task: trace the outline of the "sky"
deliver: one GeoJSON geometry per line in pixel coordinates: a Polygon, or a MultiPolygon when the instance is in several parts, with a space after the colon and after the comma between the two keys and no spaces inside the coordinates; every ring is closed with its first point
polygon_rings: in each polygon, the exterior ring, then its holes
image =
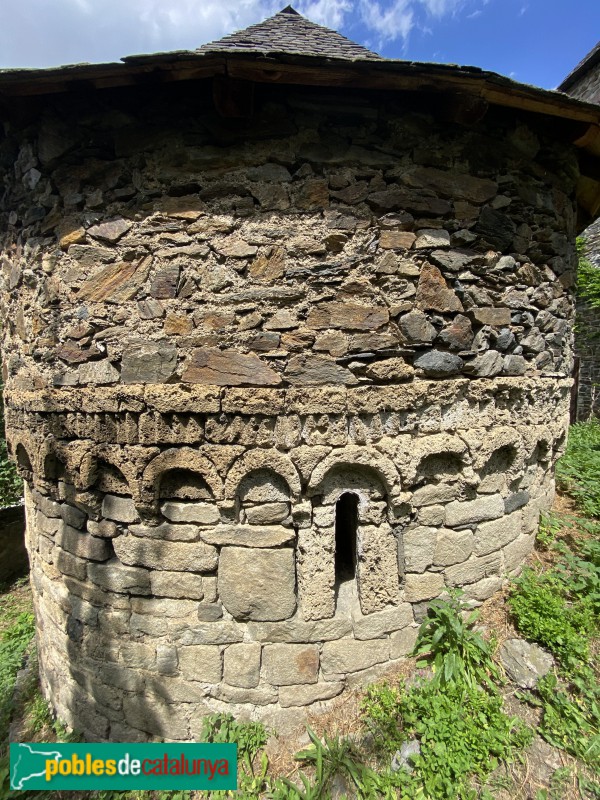
{"type": "MultiPolygon", "coordinates": [[[[332,28],[388,58],[470,65],[500,73],[521,82],[554,89],[600,39],[600,0],[297,0],[291,4],[310,20],[332,28]]],[[[288,0],[0,0],[0,67],[45,67],[84,62],[111,62],[129,54],[189,50],[260,21],[282,9],[288,0]]]]}

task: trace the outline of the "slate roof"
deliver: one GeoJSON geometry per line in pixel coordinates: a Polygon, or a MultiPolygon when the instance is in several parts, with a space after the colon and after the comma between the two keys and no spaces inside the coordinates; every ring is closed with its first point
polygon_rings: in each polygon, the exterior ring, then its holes
{"type": "Polygon", "coordinates": [[[260,23],[256,24],[198,48],[198,53],[219,52],[236,52],[283,53],[316,56],[324,58],[351,60],[383,60],[381,56],[350,40],[335,31],[312,22],[302,16],[289,5],[281,11],[260,23]]]}
{"type": "Polygon", "coordinates": [[[593,68],[596,64],[600,63],[600,40],[596,45],[568,75],[557,88],[559,91],[568,92],[568,89],[581,77],[593,68]]]}

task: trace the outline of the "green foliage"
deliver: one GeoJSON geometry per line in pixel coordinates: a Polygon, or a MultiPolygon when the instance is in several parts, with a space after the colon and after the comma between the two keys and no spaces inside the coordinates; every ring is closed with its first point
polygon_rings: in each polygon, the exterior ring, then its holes
{"type": "Polygon", "coordinates": [[[585,241],[580,236],[577,240],[577,249],[579,257],[577,273],[577,277],[576,290],[578,297],[585,299],[594,307],[600,307],[600,270],[594,267],[585,256],[585,241]]]}
{"type": "MultiPolygon", "coordinates": [[[[492,686],[492,678],[497,680],[499,676],[492,659],[492,654],[488,644],[472,626],[479,617],[479,611],[469,611],[469,606],[461,598],[463,592],[455,590],[448,600],[437,599],[430,603],[427,617],[420,627],[413,655],[426,655],[434,671],[433,684],[437,686],[450,683],[463,682],[474,688],[477,684],[492,686]]],[[[416,666],[422,666],[425,662],[419,662],[416,666]]]]}
{"type": "Polygon", "coordinates": [[[513,616],[518,630],[528,639],[538,643],[550,650],[566,667],[587,659],[589,651],[588,640],[594,626],[594,618],[592,604],[586,600],[570,602],[569,593],[556,569],[541,574],[526,567],[521,577],[514,582],[514,588],[508,600],[508,604],[513,616]]]}
{"type": "Polygon", "coordinates": [[[6,738],[8,721],[11,707],[12,693],[16,680],[17,673],[21,666],[24,653],[34,634],[35,629],[33,615],[29,613],[20,613],[16,619],[3,633],[0,639],[0,731],[2,741],[6,738]]]}
{"type": "Polygon", "coordinates": [[[412,757],[413,773],[401,771],[409,796],[415,796],[418,789],[424,797],[439,800],[467,799],[477,796],[470,785],[474,775],[483,781],[496,767],[500,759],[509,760],[532,740],[532,732],[516,719],[508,717],[502,710],[502,699],[499,695],[460,681],[448,682],[441,688],[432,681],[409,687],[369,687],[363,709],[366,721],[378,749],[392,753],[406,741],[415,737],[420,741],[421,754],[412,757]]]}
{"type": "Polygon", "coordinates": [[[569,437],[566,451],[556,464],[556,475],[559,486],[573,496],[578,507],[585,516],[596,518],[600,518],[600,420],[593,419],[588,422],[575,424],[569,429],[569,437]]]}
{"type": "MultiPolygon", "coordinates": [[[[589,655],[597,648],[598,623],[600,618],[600,524],[594,519],[577,519],[575,523],[561,519],[562,528],[570,529],[568,538],[557,540],[555,534],[551,546],[559,555],[557,562],[544,572],[525,570],[521,578],[515,581],[508,601],[517,629],[527,637],[550,650],[557,659],[558,667],[540,680],[535,690],[521,696],[530,703],[542,709],[539,732],[549,743],[566,751],[588,766],[596,776],[600,775],[600,668],[589,655]]],[[[600,423],[593,421],[572,427],[566,454],[559,462],[560,481],[574,496],[583,513],[597,519],[600,508],[600,486],[596,484],[600,476],[600,423]]],[[[581,796],[600,797],[600,791],[583,775],[579,775],[581,796]]],[[[551,785],[549,791],[539,792],[539,799],[560,797],[560,787],[551,785]]]]}
{"type": "MultiPolygon", "coordinates": [[[[235,743],[238,747],[238,794],[248,798],[260,797],[266,786],[267,781],[268,761],[266,754],[260,752],[268,740],[268,732],[262,723],[256,722],[239,722],[230,714],[223,714],[217,713],[206,716],[203,720],[200,735],[200,741],[214,743],[235,743]],[[258,771],[254,764],[258,759],[258,771]]],[[[221,792],[206,792],[204,797],[221,796],[221,792]]]]}
{"type": "Polygon", "coordinates": [[[23,484],[21,479],[17,473],[14,464],[9,460],[7,452],[5,439],[0,439],[0,507],[11,505],[19,502],[23,495],[23,484]]]}
{"type": "Polygon", "coordinates": [[[597,674],[589,667],[581,667],[577,674],[562,680],[555,672],[551,672],[539,681],[537,688],[538,701],[544,711],[540,727],[540,732],[548,742],[570,753],[596,769],[600,773],[600,687],[597,674]]]}
{"type": "Polygon", "coordinates": [[[23,495],[23,486],[21,478],[18,475],[14,464],[9,460],[6,445],[4,427],[4,411],[2,389],[4,388],[0,382],[0,507],[6,506],[19,502],[23,495]]]}

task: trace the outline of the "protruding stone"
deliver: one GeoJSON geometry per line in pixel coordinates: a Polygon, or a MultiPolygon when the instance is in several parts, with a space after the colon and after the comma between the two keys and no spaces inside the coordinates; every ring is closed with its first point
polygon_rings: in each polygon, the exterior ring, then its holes
{"type": "Polygon", "coordinates": [[[101,223],[93,226],[88,229],[88,234],[93,237],[113,244],[119,241],[132,227],[132,222],[121,218],[101,223]]]}
{"type": "Polygon", "coordinates": [[[365,641],[357,641],[353,639],[341,639],[337,641],[326,642],[323,646],[321,660],[321,666],[324,674],[342,674],[359,671],[388,660],[390,651],[390,644],[389,639],[377,639],[365,641]]]}
{"type": "Polygon", "coordinates": [[[133,500],[130,498],[117,496],[117,495],[106,494],[103,499],[101,512],[103,517],[119,522],[126,523],[135,523],[138,519],[138,515],[133,500]]]}
{"type": "Polygon", "coordinates": [[[255,385],[262,386],[275,386],[281,384],[281,379],[277,372],[270,368],[253,353],[243,354],[233,350],[221,350],[211,347],[193,351],[183,373],[182,380],[192,383],[227,386],[255,385]]]}
{"type": "Polygon", "coordinates": [[[431,310],[445,313],[463,311],[463,305],[454,291],[447,284],[439,269],[432,264],[424,263],[417,287],[416,299],[417,307],[423,310],[431,310]]]}
{"type": "Polygon", "coordinates": [[[431,343],[435,338],[437,331],[427,318],[427,316],[421,311],[415,310],[403,315],[399,319],[399,326],[402,333],[408,343],[431,343]]]}
{"type": "Polygon", "coordinates": [[[269,644],[264,646],[262,658],[262,675],[268,683],[278,686],[316,683],[318,679],[319,661],[319,651],[317,645],[295,644],[269,644]]]}
{"type": "Polygon", "coordinates": [[[551,655],[537,645],[521,639],[508,639],[503,644],[499,652],[500,659],[511,680],[522,688],[530,689],[534,688],[540,678],[547,674],[553,668],[554,660],[551,655]]]}
{"type": "Polygon", "coordinates": [[[215,505],[210,503],[179,502],[173,501],[166,501],[161,506],[161,513],[170,521],[176,523],[196,523],[204,525],[219,523],[219,512],[215,505]]]}
{"type": "Polygon", "coordinates": [[[261,646],[257,641],[238,644],[231,644],[224,652],[224,680],[228,685],[246,688],[255,688],[260,682],[261,646]]]}
{"type": "Polygon", "coordinates": [[[218,683],[222,676],[222,660],[219,647],[207,645],[193,645],[179,648],[178,655],[180,672],[185,679],[205,683],[218,683]]]}
{"type": "Polygon", "coordinates": [[[294,553],[291,549],[265,549],[230,547],[224,547],[219,558],[218,573],[219,595],[227,611],[237,620],[285,620],[293,615],[296,606],[295,585],[294,553]]]}
{"type": "Polygon", "coordinates": [[[171,342],[146,340],[141,339],[127,342],[123,353],[121,369],[121,381],[126,384],[145,383],[163,383],[168,381],[175,371],[177,364],[177,348],[171,342]]]}
{"type": "Polygon", "coordinates": [[[427,377],[441,378],[460,373],[464,365],[463,359],[453,354],[436,350],[432,350],[418,357],[414,363],[415,368],[422,369],[427,377]]]}
{"type": "Polygon", "coordinates": [[[446,525],[453,527],[457,527],[463,525],[467,525],[501,517],[504,513],[504,503],[503,498],[498,494],[478,498],[474,500],[465,502],[455,501],[446,505],[446,525]]]}

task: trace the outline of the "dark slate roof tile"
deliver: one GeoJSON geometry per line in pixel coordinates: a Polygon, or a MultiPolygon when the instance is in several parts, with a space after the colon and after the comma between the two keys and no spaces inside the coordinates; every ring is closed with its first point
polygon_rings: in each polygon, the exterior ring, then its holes
{"type": "Polygon", "coordinates": [[[285,9],[264,21],[210,43],[198,48],[198,52],[242,52],[283,53],[318,56],[328,58],[350,60],[382,60],[379,55],[348,39],[337,32],[312,22],[299,14],[290,5],[285,9]]]}

